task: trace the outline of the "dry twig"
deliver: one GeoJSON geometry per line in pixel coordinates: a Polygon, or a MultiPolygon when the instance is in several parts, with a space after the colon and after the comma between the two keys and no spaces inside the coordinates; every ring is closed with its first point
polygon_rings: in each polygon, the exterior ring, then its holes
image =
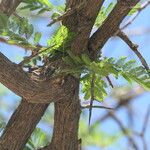
{"type": "Polygon", "coordinates": [[[142,64],[145,68],[145,69],[149,71],[149,67],[145,59],[142,55],[138,50],[138,45],[134,44],[128,37],[125,33],[120,30],[120,32],[118,32],[118,36],[126,43],[137,56],[140,60],[142,64]]]}

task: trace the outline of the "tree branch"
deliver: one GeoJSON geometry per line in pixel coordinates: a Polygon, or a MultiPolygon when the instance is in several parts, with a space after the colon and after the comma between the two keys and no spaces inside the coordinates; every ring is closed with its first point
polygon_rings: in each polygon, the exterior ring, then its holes
{"type": "MultiPolygon", "coordinates": [[[[3,134],[0,139],[0,149],[6,150],[10,150],[23,149],[28,139],[39,121],[43,115],[48,105],[49,104],[35,104],[29,103],[25,100],[22,100],[21,104],[19,106],[15,112],[14,112],[5,129],[3,134]]],[[[19,3],[19,1],[17,0],[3,0],[0,5],[0,8],[4,8],[2,9],[0,9],[8,14],[8,16],[11,15],[19,3]],[[12,3],[12,2],[16,5],[11,5],[12,3]],[[11,7],[13,9],[8,9],[11,7]],[[10,4],[8,5],[5,4],[10,4]],[[6,7],[8,6],[9,8],[6,7]]],[[[5,66],[1,66],[1,63],[0,64],[0,68],[3,68],[4,70],[2,74],[1,74],[3,77],[4,79],[6,77],[2,75],[6,75],[3,73],[6,72],[8,68],[6,67],[10,67],[12,70],[14,67],[14,70],[19,68],[15,68],[16,65],[9,61],[4,55],[0,54],[0,62],[6,62],[7,63],[3,65],[5,66]]],[[[25,75],[26,77],[26,75],[21,69],[21,73],[25,75]]],[[[16,76],[15,73],[10,73],[16,76]]],[[[9,75],[10,71],[8,74],[6,73],[8,75],[9,75]]],[[[0,80],[1,82],[1,77],[0,80]]]]}
{"type": "Polygon", "coordinates": [[[138,50],[138,45],[135,45],[128,37],[124,32],[120,31],[119,30],[118,35],[131,49],[137,56],[140,60],[142,64],[145,68],[145,69],[149,71],[149,67],[145,59],[142,55],[138,50]]]}
{"type": "Polygon", "coordinates": [[[109,38],[115,34],[118,31],[119,27],[119,26],[122,21],[130,11],[139,1],[140,0],[133,0],[135,1],[127,0],[119,0],[114,8],[102,25],[92,36],[90,39],[89,43],[89,47],[90,55],[92,59],[96,59],[97,57],[97,55],[109,38]]]}
{"type": "MultiPolygon", "coordinates": [[[[55,113],[54,130],[51,144],[47,147],[45,147],[46,149],[65,150],[70,149],[74,150],[81,149],[77,147],[79,147],[78,140],[78,129],[80,113],[80,105],[78,96],[79,92],[77,86],[78,88],[79,84],[76,80],[76,83],[69,82],[75,87],[77,87],[72,91],[74,91],[73,96],[67,89],[66,92],[68,96],[65,97],[63,101],[56,102],[55,105],[55,113]]],[[[76,33],[76,36],[71,45],[71,47],[72,51],[76,54],[80,54],[87,49],[87,45],[89,36],[97,15],[102,5],[103,1],[104,0],[87,0],[89,1],[83,0],[69,0],[71,1],[67,1],[67,8],[73,9],[75,7],[80,6],[82,2],[84,4],[82,9],[74,13],[67,18],[64,18],[63,23],[63,24],[67,26],[69,30],[76,33]]]]}
{"type": "Polygon", "coordinates": [[[1,53],[0,54],[0,82],[8,88],[14,92],[18,95],[24,98],[30,102],[35,103],[47,103],[61,100],[65,95],[65,90],[68,88],[70,88],[70,92],[72,90],[74,90],[70,87],[66,87],[65,82],[63,85],[64,80],[63,78],[59,76],[50,78],[49,80],[39,81],[41,80],[36,80],[35,77],[30,77],[29,74],[23,71],[22,68],[17,65],[13,63],[8,59],[1,53]],[[59,95],[58,93],[59,90],[59,95]],[[59,96],[62,95],[61,97],[59,96]],[[41,98],[42,96],[42,100],[41,98]]]}
{"type": "MultiPolygon", "coordinates": [[[[113,110],[117,111],[118,109],[127,105],[128,103],[129,105],[131,101],[142,94],[143,94],[144,90],[140,87],[138,88],[137,88],[130,90],[125,93],[122,94],[121,92],[117,92],[116,98],[117,97],[119,102],[117,104],[113,109],[113,110]]],[[[108,112],[102,116],[101,116],[93,123],[96,124],[105,120],[110,117],[111,112],[108,112]]],[[[92,126],[91,127],[92,129],[92,126]]]]}
{"type": "Polygon", "coordinates": [[[100,11],[100,7],[101,8],[104,1],[105,0],[75,0],[69,0],[67,4],[67,8],[73,9],[75,7],[81,7],[81,3],[82,4],[82,8],[80,11],[80,9],[78,10],[69,17],[63,20],[63,24],[67,26],[69,30],[77,34],[73,41],[71,45],[71,48],[74,53],[74,54],[78,55],[87,51],[88,42],[92,28],[93,26],[99,11],[100,11]]]}
{"type": "Polygon", "coordinates": [[[31,50],[32,51],[36,49],[37,47],[32,46],[20,45],[16,43],[10,43],[7,41],[9,40],[1,37],[0,36],[0,41],[1,43],[5,43],[11,45],[16,46],[23,49],[27,50],[31,50]]]}
{"type": "MultiPolygon", "coordinates": [[[[115,110],[113,108],[104,106],[91,106],[91,108],[95,108],[104,109],[115,110]]],[[[90,108],[89,104],[88,106],[81,106],[81,109],[85,109],[90,108]]]]}
{"type": "Polygon", "coordinates": [[[134,149],[134,150],[138,150],[137,144],[135,142],[130,134],[129,132],[128,134],[128,131],[124,126],[117,116],[115,114],[111,113],[111,117],[118,125],[120,129],[123,133],[128,139],[129,143],[131,144],[134,149]]]}
{"type": "Polygon", "coordinates": [[[121,26],[121,30],[123,30],[131,24],[139,15],[142,11],[143,10],[148,6],[150,5],[150,0],[146,0],[148,1],[144,2],[134,15],[125,23],[125,26],[124,24],[122,28],[121,26]]]}
{"type": "Polygon", "coordinates": [[[35,128],[37,124],[43,115],[45,111],[48,106],[48,104],[33,104],[29,103],[25,100],[22,100],[21,104],[19,106],[14,113],[8,123],[0,139],[0,150],[3,145],[3,150],[19,150],[23,149],[28,139],[35,128]]]}
{"type": "Polygon", "coordinates": [[[0,9],[1,11],[9,16],[13,13],[18,6],[22,0],[2,0],[2,2],[0,4],[0,9]]]}

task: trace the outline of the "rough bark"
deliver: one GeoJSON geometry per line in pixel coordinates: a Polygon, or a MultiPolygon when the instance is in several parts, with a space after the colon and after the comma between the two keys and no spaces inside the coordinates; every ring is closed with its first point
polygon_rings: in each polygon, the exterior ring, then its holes
{"type": "Polygon", "coordinates": [[[140,0],[118,0],[117,4],[116,5],[112,11],[102,25],[92,36],[89,41],[89,49],[91,58],[94,59],[98,56],[97,55],[104,45],[108,40],[111,37],[119,30],[119,27],[122,21],[127,15],[130,11],[139,1],[140,0]]]}
{"type": "MultiPolygon", "coordinates": [[[[9,61],[6,57],[1,54],[0,57],[0,81],[6,86],[17,94],[29,101],[36,102],[50,102],[55,101],[55,106],[54,131],[51,143],[42,150],[78,150],[79,143],[78,140],[78,131],[80,112],[79,89],[79,80],[69,75],[69,76],[54,78],[44,81],[38,81],[32,78],[26,73],[16,65],[9,61]]],[[[22,101],[20,105],[16,111],[12,116],[0,140],[0,150],[21,150],[24,146],[36,125],[40,119],[49,104],[32,104],[22,101]]],[[[63,24],[67,26],[71,31],[76,33],[76,37],[71,44],[71,49],[73,53],[79,55],[83,53],[87,53],[89,37],[95,20],[98,13],[103,3],[103,0],[67,0],[67,8],[76,9],[75,13],[63,20],[63,24]]],[[[116,6],[104,23],[92,36],[89,43],[89,47],[90,53],[92,57],[96,57],[99,48],[100,50],[106,42],[118,29],[120,24],[123,19],[131,9],[139,0],[132,1],[126,0],[119,0],[116,6]]],[[[0,7],[2,11],[9,15],[14,11],[16,7],[19,3],[19,0],[16,0],[11,2],[10,0],[3,0],[0,7]],[[9,2],[15,6],[10,6],[11,10],[8,7],[9,2]]],[[[61,64],[58,60],[58,65],[62,65],[61,64]]]]}
{"type": "MultiPolygon", "coordinates": [[[[66,96],[64,100],[57,102],[55,102],[55,107],[54,126],[54,130],[51,143],[46,149],[47,150],[79,150],[81,145],[80,143],[79,145],[78,134],[78,128],[79,124],[80,110],[79,91],[79,81],[80,80],[68,77],[67,76],[67,80],[70,80],[70,86],[72,85],[75,89],[71,91],[73,92],[66,91],[66,96]]],[[[71,45],[71,49],[73,53],[78,55],[84,53],[87,49],[87,45],[90,34],[91,31],[95,20],[98,13],[102,5],[103,1],[99,0],[94,0],[83,1],[79,0],[75,1],[76,0],[71,0],[67,2],[67,7],[73,9],[77,7],[77,12],[72,15],[68,18],[64,20],[63,19],[63,24],[67,26],[69,30],[76,33],[76,38],[72,41],[71,45]],[[81,7],[82,9],[78,8],[81,7]]]]}
{"type": "Polygon", "coordinates": [[[77,8],[76,13],[72,14],[71,16],[64,20],[63,19],[63,24],[68,27],[69,30],[76,33],[76,36],[73,41],[71,45],[71,50],[77,55],[81,55],[82,53],[86,53],[88,54],[87,48],[88,42],[90,35],[92,29],[97,16],[100,9],[104,1],[105,0],[71,0],[69,1],[68,2],[67,7],[72,9],[77,8]]]}
{"type": "Polygon", "coordinates": [[[2,2],[0,4],[0,9],[1,11],[9,16],[13,13],[22,0],[2,0],[2,2]]]}
{"type": "MultiPolygon", "coordinates": [[[[57,90],[55,89],[58,89],[61,96],[62,98],[64,91],[65,86],[62,88],[60,83],[60,79],[58,78],[52,78],[51,80],[47,81],[39,81],[33,78],[28,74],[22,70],[22,68],[8,60],[4,55],[0,53],[0,82],[3,84],[12,91],[18,95],[33,103],[47,103],[51,102],[55,100],[60,100],[60,98],[56,92],[57,90]],[[42,96],[42,100],[41,102],[41,98],[42,96]]],[[[85,1],[81,0],[75,1],[71,0],[67,5],[68,7],[72,9],[77,8],[76,12],[65,20],[64,19],[63,24],[67,26],[70,30],[76,33],[76,36],[71,45],[71,49],[75,54],[79,54],[83,53],[88,50],[87,49],[88,37],[89,39],[90,33],[97,15],[103,3],[103,0],[94,0],[85,1]]],[[[15,6],[18,6],[19,2],[20,1],[16,0],[12,2],[9,0],[3,0],[0,6],[1,10],[9,15],[14,11],[10,11],[10,8],[14,10],[15,6]],[[9,3],[13,5],[9,8],[9,3]]]]}
{"type": "Polygon", "coordinates": [[[10,89],[12,91],[18,95],[24,98],[28,101],[34,103],[49,103],[57,100],[58,101],[62,99],[65,95],[64,94],[67,89],[66,90],[67,86],[64,84],[62,84],[63,77],[62,79],[60,76],[51,78],[47,80],[48,79],[45,79],[41,81],[40,79],[36,79],[34,76],[30,76],[30,74],[23,71],[23,69],[17,65],[18,64],[13,63],[1,53],[0,54],[0,82],[10,89]],[[58,95],[58,90],[59,92],[60,95],[58,95]]]}
{"type": "MultiPolygon", "coordinates": [[[[22,150],[26,143],[28,139],[32,133],[36,126],[39,121],[43,115],[48,105],[49,104],[35,104],[29,103],[25,100],[26,101],[23,100],[17,109],[13,114],[10,119],[0,139],[0,150],[22,150]]],[[[0,5],[0,10],[5,12],[8,16],[10,16],[18,5],[19,0],[7,0],[9,1],[3,0],[0,5]],[[9,8],[9,7],[13,8],[12,10],[10,9],[9,8]],[[12,3],[13,1],[13,5],[12,3]]],[[[5,66],[7,63],[10,64],[10,61],[2,55],[1,54],[0,60],[3,60],[7,62],[6,64],[3,64],[2,69],[5,69],[3,70],[8,71],[7,69],[9,68],[6,68],[11,66],[5,66]]],[[[2,62],[3,61],[0,61],[0,66],[2,62]]],[[[8,81],[11,81],[10,77],[8,81]]],[[[13,63],[12,66],[15,66],[13,63]]],[[[14,70],[18,68],[14,68],[14,70]]],[[[14,74],[15,76],[17,75],[15,74],[14,74]]],[[[2,77],[5,78],[5,76],[2,77]]]]}
{"type": "Polygon", "coordinates": [[[28,139],[35,128],[37,124],[43,115],[45,111],[48,106],[48,104],[33,104],[29,103],[25,100],[22,100],[21,104],[19,106],[14,113],[8,123],[0,139],[0,150],[22,150],[24,147],[28,139]]]}
{"type": "Polygon", "coordinates": [[[52,141],[49,149],[50,150],[50,148],[53,150],[78,150],[78,130],[80,113],[80,109],[79,90],[79,80],[77,79],[73,79],[69,77],[68,79],[75,82],[70,83],[75,89],[70,93],[68,93],[66,97],[63,101],[57,102],[55,103],[55,107],[54,124],[54,129],[52,141]]]}

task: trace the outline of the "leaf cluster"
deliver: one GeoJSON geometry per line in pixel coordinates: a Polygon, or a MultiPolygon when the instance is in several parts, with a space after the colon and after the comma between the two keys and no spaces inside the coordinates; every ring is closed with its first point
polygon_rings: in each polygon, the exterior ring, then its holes
{"type": "Polygon", "coordinates": [[[94,95],[94,99],[96,100],[103,101],[105,96],[107,95],[107,92],[108,82],[106,79],[109,75],[113,76],[117,79],[120,77],[122,77],[127,81],[130,83],[135,82],[139,84],[147,90],[150,90],[150,76],[149,71],[146,70],[143,66],[139,66],[137,65],[135,60],[127,60],[127,57],[121,57],[121,58],[117,60],[114,58],[109,58],[105,57],[97,60],[98,61],[91,61],[88,55],[83,54],[81,57],[77,56],[75,56],[70,52],[69,51],[69,56],[64,57],[64,61],[72,66],[70,70],[64,70],[64,72],[72,74],[81,74],[81,77],[82,91],[84,94],[84,98],[86,99],[90,99],[92,94],[94,95]],[[94,83],[94,93],[91,93],[91,82],[93,77],[93,73],[95,78],[94,83]]]}
{"type": "Polygon", "coordinates": [[[30,138],[28,141],[28,143],[27,143],[25,148],[23,149],[26,150],[33,150],[37,149],[41,147],[44,147],[47,143],[48,145],[48,139],[44,131],[37,127],[37,129],[36,127],[30,138]]]}
{"type": "MultiPolygon", "coordinates": [[[[65,63],[70,64],[68,65],[72,66],[67,69],[57,71],[58,74],[71,74],[77,77],[81,76],[82,91],[85,95],[85,99],[89,99],[92,95],[91,90],[91,82],[94,74],[95,77],[94,84],[94,92],[93,94],[95,99],[102,101],[107,94],[106,90],[107,86],[106,76],[113,75],[117,79],[120,75],[130,83],[134,81],[140,84],[146,89],[150,89],[149,73],[141,66],[136,66],[134,60],[127,61],[127,57],[123,57],[118,60],[111,58],[100,58],[95,61],[91,61],[88,55],[84,54],[80,56],[76,56],[70,51],[71,47],[71,42],[75,37],[75,33],[70,32],[65,26],[60,26],[54,35],[47,42],[47,48],[42,47],[39,51],[39,56],[34,58],[34,66],[37,62],[37,58],[38,59],[40,55],[40,61],[46,57],[50,59],[57,59],[58,57],[63,59],[65,63]]],[[[32,47],[33,49],[37,46],[40,41],[41,37],[41,33],[35,32],[32,24],[30,24],[28,19],[21,17],[13,15],[13,16],[9,18],[4,14],[0,12],[0,25],[1,29],[0,32],[2,37],[8,37],[8,43],[12,44],[16,44],[23,45],[28,47],[32,47]]],[[[43,12],[45,10],[50,11],[54,9],[53,5],[47,0],[35,0],[37,1],[29,0],[30,1],[24,0],[25,5],[21,9],[39,10],[43,12]]],[[[108,15],[114,7],[114,3],[110,3],[106,8],[104,7],[102,8],[95,24],[100,25],[108,15]],[[102,18],[100,21],[98,18],[102,18]]],[[[139,5],[132,9],[138,11],[139,5]]],[[[63,12],[63,7],[57,10],[63,12]]]]}
{"type": "MultiPolygon", "coordinates": [[[[100,11],[98,15],[96,20],[95,25],[97,27],[101,26],[102,24],[108,16],[111,11],[112,11],[116,4],[115,2],[110,2],[108,6],[103,6],[100,11]]],[[[135,14],[141,7],[141,4],[139,3],[134,7],[132,8],[128,15],[130,16],[135,14]]]]}
{"type": "Polygon", "coordinates": [[[41,38],[41,33],[39,32],[35,32],[34,29],[33,25],[30,22],[29,24],[29,20],[26,18],[15,15],[14,15],[9,18],[4,14],[2,13],[0,13],[0,23],[1,21],[0,28],[0,36],[5,38],[6,39],[8,44],[11,44],[23,46],[29,48],[34,48],[39,42],[41,38]],[[29,42],[29,41],[33,41],[34,42],[29,42]]]}
{"type": "Polygon", "coordinates": [[[38,11],[38,15],[39,14],[43,13],[47,11],[51,11],[53,9],[53,5],[48,1],[50,0],[24,0],[22,1],[24,5],[20,8],[21,10],[28,9],[31,11],[36,11],[34,10],[38,11]]]}

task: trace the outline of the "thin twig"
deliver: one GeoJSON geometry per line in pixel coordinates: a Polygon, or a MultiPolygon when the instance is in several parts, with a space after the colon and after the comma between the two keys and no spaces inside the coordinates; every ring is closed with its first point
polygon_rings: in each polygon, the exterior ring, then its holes
{"type": "Polygon", "coordinates": [[[138,149],[137,145],[131,136],[130,133],[129,134],[126,128],[125,128],[123,124],[115,114],[111,113],[112,120],[113,118],[114,120],[118,125],[123,133],[125,134],[123,135],[126,135],[129,141],[132,145],[135,150],[139,150],[138,149]]]}
{"type": "Polygon", "coordinates": [[[138,9],[137,8],[137,12],[132,16],[134,17],[132,17],[127,21],[123,27],[121,27],[121,30],[123,30],[133,22],[139,15],[142,11],[144,9],[150,4],[150,0],[147,1],[140,5],[142,6],[138,9]]]}
{"type": "Polygon", "coordinates": [[[93,73],[91,81],[91,92],[90,90],[91,96],[89,110],[89,125],[90,127],[90,123],[92,114],[92,107],[95,95],[94,94],[95,78],[95,73],[93,73]]]}
{"type": "Polygon", "coordinates": [[[36,47],[32,46],[33,45],[29,46],[24,45],[20,45],[17,43],[9,43],[9,39],[4,38],[0,37],[0,42],[3,43],[16,46],[20,48],[23,48],[24,49],[33,51],[36,47]]]}
{"type": "Polygon", "coordinates": [[[138,50],[138,45],[134,44],[128,37],[125,33],[120,30],[117,35],[126,43],[137,56],[140,60],[142,64],[145,68],[148,72],[149,71],[149,67],[145,59],[142,55],[138,50]]]}
{"type": "MultiPolygon", "coordinates": [[[[99,106],[95,105],[97,106],[92,106],[92,108],[107,109],[110,110],[114,110],[114,108],[103,106],[99,106]]],[[[91,107],[88,105],[86,106],[81,106],[81,109],[86,109],[91,107]]]]}
{"type": "Polygon", "coordinates": [[[72,15],[83,8],[85,6],[86,0],[83,1],[83,2],[74,8],[73,9],[69,8],[63,15],[58,17],[59,18],[53,19],[54,20],[47,25],[48,26],[50,26],[57,22],[61,21],[68,17],[72,15]]]}
{"type": "Polygon", "coordinates": [[[148,148],[147,149],[147,144],[145,139],[145,135],[148,124],[149,119],[150,115],[150,104],[147,110],[143,124],[143,127],[141,132],[140,133],[135,131],[133,131],[136,136],[140,137],[143,144],[143,150],[147,150],[148,148]]]}
{"type": "Polygon", "coordinates": [[[52,48],[56,45],[52,45],[54,46],[51,46],[47,48],[46,48],[43,50],[39,51],[40,49],[36,51],[38,52],[34,53],[30,56],[29,57],[25,57],[25,59],[18,64],[21,66],[25,65],[24,64],[38,55],[44,52],[45,52],[51,48],[52,48]]]}
{"type": "Polygon", "coordinates": [[[65,14],[62,15],[57,18],[52,20],[47,26],[50,26],[56,23],[57,22],[61,21],[67,17],[71,16],[75,11],[75,10],[68,9],[65,14]]]}
{"type": "Polygon", "coordinates": [[[110,76],[106,76],[107,81],[108,81],[110,86],[113,88],[114,88],[114,86],[110,78],[108,77],[110,76]]]}
{"type": "Polygon", "coordinates": [[[146,113],[145,119],[143,125],[142,134],[144,135],[146,131],[147,128],[150,115],[150,104],[149,106],[146,113]]]}

